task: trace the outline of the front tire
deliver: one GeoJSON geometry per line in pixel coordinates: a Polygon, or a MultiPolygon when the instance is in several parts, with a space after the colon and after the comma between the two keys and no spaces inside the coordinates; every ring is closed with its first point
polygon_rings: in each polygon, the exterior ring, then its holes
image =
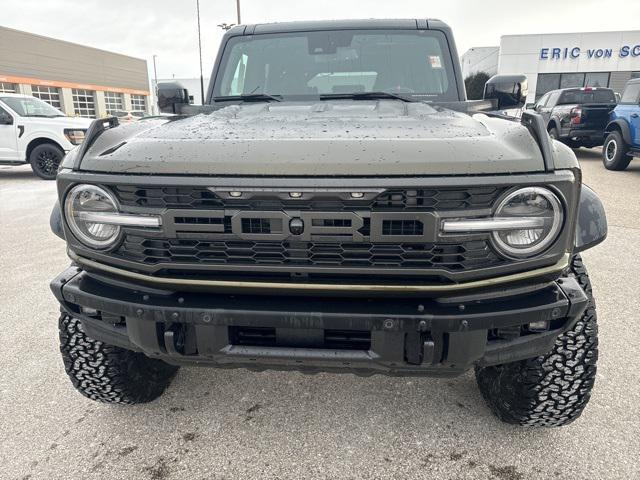
{"type": "Polygon", "coordinates": [[[159,397],[169,385],[178,368],[156,359],[151,359],[142,354],[114,346],[92,339],[85,334],[80,320],[63,312],[59,320],[60,349],[66,372],[75,388],[85,397],[102,403],[123,404],[133,404],[149,402],[159,397]]]}
{"type": "Polygon", "coordinates": [[[482,395],[493,412],[504,422],[524,426],[561,426],[569,424],[580,416],[589,400],[596,376],[596,363],[598,355],[597,318],[590,282],[585,268],[579,255],[575,255],[572,260],[570,271],[576,278],[589,298],[588,306],[582,316],[572,328],[557,338],[553,350],[546,355],[517,362],[481,368],[476,368],[476,379],[482,395]]]}
{"type": "Polygon", "coordinates": [[[31,165],[33,172],[39,177],[46,180],[52,180],[56,178],[58,168],[64,156],[64,151],[56,145],[49,143],[43,143],[33,148],[29,156],[29,161],[31,165]]]}
{"type": "Polygon", "coordinates": [[[607,135],[603,147],[603,163],[606,169],[616,171],[621,171],[626,169],[632,159],[628,154],[629,149],[620,132],[614,131],[607,135]]]}

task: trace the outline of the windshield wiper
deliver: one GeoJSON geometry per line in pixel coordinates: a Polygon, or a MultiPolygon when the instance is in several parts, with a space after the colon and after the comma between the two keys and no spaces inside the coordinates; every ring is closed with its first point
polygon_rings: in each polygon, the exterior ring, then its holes
{"type": "Polygon", "coordinates": [[[375,91],[373,92],[356,92],[352,93],[324,94],[320,95],[320,99],[349,99],[360,100],[383,99],[397,99],[406,102],[421,102],[418,99],[400,94],[383,91],[375,91]]]}
{"type": "Polygon", "coordinates": [[[263,93],[257,93],[255,94],[248,94],[229,96],[220,96],[214,97],[214,101],[230,101],[239,100],[248,102],[257,101],[271,101],[282,102],[282,95],[274,95],[263,93]]]}

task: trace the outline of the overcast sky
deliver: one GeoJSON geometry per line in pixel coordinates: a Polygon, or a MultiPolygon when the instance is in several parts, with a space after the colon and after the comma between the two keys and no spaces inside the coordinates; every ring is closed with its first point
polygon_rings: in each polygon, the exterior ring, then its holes
{"type": "MultiPolygon", "coordinates": [[[[640,0],[532,0],[528,1],[502,0],[241,0],[243,24],[293,20],[357,18],[438,18],[448,23],[453,29],[460,55],[473,46],[499,45],[500,36],[508,34],[622,30],[640,29],[640,0]]],[[[150,75],[153,75],[152,55],[157,54],[158,78],[199,77],[197,47],[196,0],[0,0],[0,25],[147,59],[150,75]]],[[[200,0],[203,54],[203,66],[206,78],[212,66],[223,31],[217,25],[223,22],[236,23],[235,0],[200,0]]]]}

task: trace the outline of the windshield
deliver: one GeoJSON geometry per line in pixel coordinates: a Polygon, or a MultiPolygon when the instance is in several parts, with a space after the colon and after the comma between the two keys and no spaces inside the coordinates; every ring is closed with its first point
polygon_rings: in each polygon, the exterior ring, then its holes
{"type": "Polygon", "coordinates": [[[454,101],[458,99],[452,64],[444,33],[437,31],[411,30],[373,30],[369,31],[338,30],[329,31],[258,35],[233,37],[227,42],[213,91],[214,97],[231,97],[257,94],[287,97],[326,97],[378,92],[400,93],[418,100],[435,101],[454,101]]]}
{"type": "Polygon", "coordinates": [[[1,100],[20,116],[27,117],[48,117],[46,118],[66,116],[63,113],[41,100],[34,97],[0,97],[1,100]]]}
{"type": "Polygon", "coordinates": [[[603,103],[616,103],[616,99],[613,90],[605,89],[599,90],[572,90],[563,92],[561,97],[558,102],[558,104],[580,104],[603,103]]]}

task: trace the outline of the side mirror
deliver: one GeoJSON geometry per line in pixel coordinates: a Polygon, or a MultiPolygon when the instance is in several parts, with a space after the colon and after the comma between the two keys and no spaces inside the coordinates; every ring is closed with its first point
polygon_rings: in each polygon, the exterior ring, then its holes
{"type": "Polygon", "coordinates": [[[525,109],[530,110],[534,110],[536,105],[535,103],[527,103],[526,102],[525,109]]]}
{"type": "Polygon", "coordinates": [[[158,106],[161,113],[179,114],[183,105],[190,105],[188,90],[179,83],[177,82],[167,82],[157,84],[157,90],[158,106]]]}
{"type": "Polygon", "coordinates": [[[528,84],[526,75],[495,75],[488,80],[485,85],[484,95],[483,99],[493,101],[497,110],[514,109],[520,109],[524,107],[528,93],[528,84]]]}
{"type": "Polygon", "coordinates": [[[12,125],[13,123],[13,117],[7,113],[3,113],[0,113],[0,125],[12,125]]]}

